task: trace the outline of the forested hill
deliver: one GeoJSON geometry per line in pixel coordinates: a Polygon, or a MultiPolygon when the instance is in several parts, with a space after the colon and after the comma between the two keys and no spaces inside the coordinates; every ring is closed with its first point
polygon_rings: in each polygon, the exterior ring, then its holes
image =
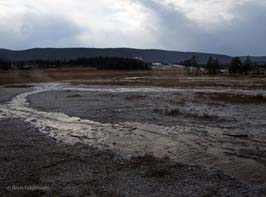
{"type": "Polygon", "coordinates": [[[146,62],[153,62],[176,63],[185,60],[190,59],[194,55],[196,55],[200,63],[206,63],[210,55],[214,57],[214,58],[218,58],[221,63],[228,63],[231,59],[231,57],[223,55],[211,54],[202,53],[180,52],[160,50],[147,50],[141,49],[119,48],[98,49],[94,48],[36,48],[32,49],[19,51],[8,50],[4,49],[0,49],[0,58],[2,59],[14,61],[43,59],[44,60],[55,60],[83,58],[97,57],[101,56],[106,57],[117,57],[136,58],[134,57],[142,58],[146,62]]]}
{"type": "MultiPolygon", "coordinates": [[[[133,58],[137,57],[141,58],[146,62],[154,62],[175,63],[189,59],[194,55],[197,56],[199,63],[206,64],[206,63],[210,56],[218,59],[221,64],[225,64],[230,62],[232,57],[224,55],[214,54],[201,53],[191,52],[181,52],[161,50],[147,49],[141,49],[119,48],[108,48],[104,49],[90,48],[36,48],[33,49],[17,51],[2,49],[0,49],[0,59],[3,59],[11,61],[32,60],[40,59],[47,60],[55,60],[72,59],[81,58],[100,57],[98,56],[107,57],[114,57],[133,58]]],[[[266,62],[266,57],[250,57],[255,62],[266,62]]]]}

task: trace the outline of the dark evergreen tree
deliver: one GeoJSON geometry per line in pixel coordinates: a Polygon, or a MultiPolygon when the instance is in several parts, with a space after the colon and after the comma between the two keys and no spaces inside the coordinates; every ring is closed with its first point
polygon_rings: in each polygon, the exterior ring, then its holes
{"type": "Polygon", "coordinates": [[[11,63],[10,62],[3,59],[0,59],[0,69],[7,70],[11,69],[11,63]]]}
{"type": "Polygon", "coordinates": [[[198,61],[196,56],[194,54],[191,59],[191,66],[194,67],[199,67],[198,61]]]}
{"type": "Polygon", "coordinates": [[[196,56],[192,56],[191,59],[185,60],[182,62],[179,63],[182,65],[188,67],[198,67],[199,65],[197,59],[197,57],[196,56]]]}
{"type": "Polygon", "coordinates": [[[207,63],[207,70],[208,74],[214,74],[214,59],[211,57],[213,56],[209,57],[209,59],[207,63]]]}
{"type": "Polygon", "coordinates": [[[236,74],[234,73],[239,73],[241,72],[242,62],[240,58],[239,57],[235,57],[231,60],[231,64],[229,68],[230,73],[236,74]]]}
{"type": "Polygon", "coordinates": [[[254,69],[254,66],[252,62],[250,57],[248,55],[243,63],[242,67],[241,68],[241,73],[247,73],[254,69]]]}
{"type": "Polygon", "coordinates": [[[218,73],[219,67],[219,62],[217,58],[214,60],[213,57],[209,57],[209,59],[207,63],[207,70],[208,74],[212,75],[216,75],[218,73]]]}

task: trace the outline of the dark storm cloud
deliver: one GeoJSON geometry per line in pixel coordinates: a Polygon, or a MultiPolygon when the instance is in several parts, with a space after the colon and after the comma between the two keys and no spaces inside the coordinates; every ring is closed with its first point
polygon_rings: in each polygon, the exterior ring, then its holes
{"type": "Polygon", "coordinates": [[[140,3],[151,11],[150,24],[152,25],[146,26],[151,29],[149,30],[157,36],[157,40],[163,48],[179,49],[186,50],[194,49],[201,46],[202,40],[206,37],[210,37],[207,32],[205,32],[194,22],[188,18],[182,13],[173,8],[165,6],[160,4],[153,1],[143,0],[138,2],[140,3]]]}
{"type": "Polygon", "coordinates": [[[266,24],[265,20],[266,16],[266,7],[255,2],[251,2],[235,7],[232,11],[236,17],[228,24],[220,24],[216,30],[207,31],[203,27],[187,17],[183,12],[179,11],[172,6],[166,6],[155,1],[139,0],[138,2],[140,3],[151,11],[152,28],[149,29],[157,36],[157,40],[162,48],[177,50],[196,51],[222,53],[232,55],[266,55],[266,43],[265,39],[266,31],[266,24]]]}
{"type": "Polygon", "coordinates": [[[266,33],[266,20],[265,22],[266,14],[266,6],[261,6],[255,3],[249,3],[244,5],[243,5],[234,10],[235,14],[240,17],[229,27],[222,31],[217,34],[217,38],[220,38],[220,42],[225,44],[219,51],[223,50],[230,54],[243,54],[248,55],[246,54],[259,55],[266,55],[266,41],[265,37],[266,33]]]}

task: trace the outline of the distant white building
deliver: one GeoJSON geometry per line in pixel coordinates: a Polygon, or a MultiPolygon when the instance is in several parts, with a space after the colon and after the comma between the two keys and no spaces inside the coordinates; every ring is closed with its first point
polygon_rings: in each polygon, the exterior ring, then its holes
{"type": "Polygon", "coordinates": [[[152,66],[163,66],[163,64],[159,62],[156,62],[152,63],[152,66]]]}
{"type": "Polygon", "coordinates": [[[144,60],[140,57],[135,57],[132,59],[134,59],[144,62],[144,60]]]}

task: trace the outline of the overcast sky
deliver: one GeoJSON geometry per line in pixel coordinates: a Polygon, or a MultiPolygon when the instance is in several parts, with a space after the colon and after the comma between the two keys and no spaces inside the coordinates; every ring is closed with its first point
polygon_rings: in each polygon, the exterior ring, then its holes
{"type": "Polygon", "coordinates": [[[266,1],[262,0],[0,0],[0,48],[17,49],[23,49],[37,47],[123,47],[146,48],[154,48],[183,51],[194,51],[220,53],[231,55],[266,55],[266,1]]]}

